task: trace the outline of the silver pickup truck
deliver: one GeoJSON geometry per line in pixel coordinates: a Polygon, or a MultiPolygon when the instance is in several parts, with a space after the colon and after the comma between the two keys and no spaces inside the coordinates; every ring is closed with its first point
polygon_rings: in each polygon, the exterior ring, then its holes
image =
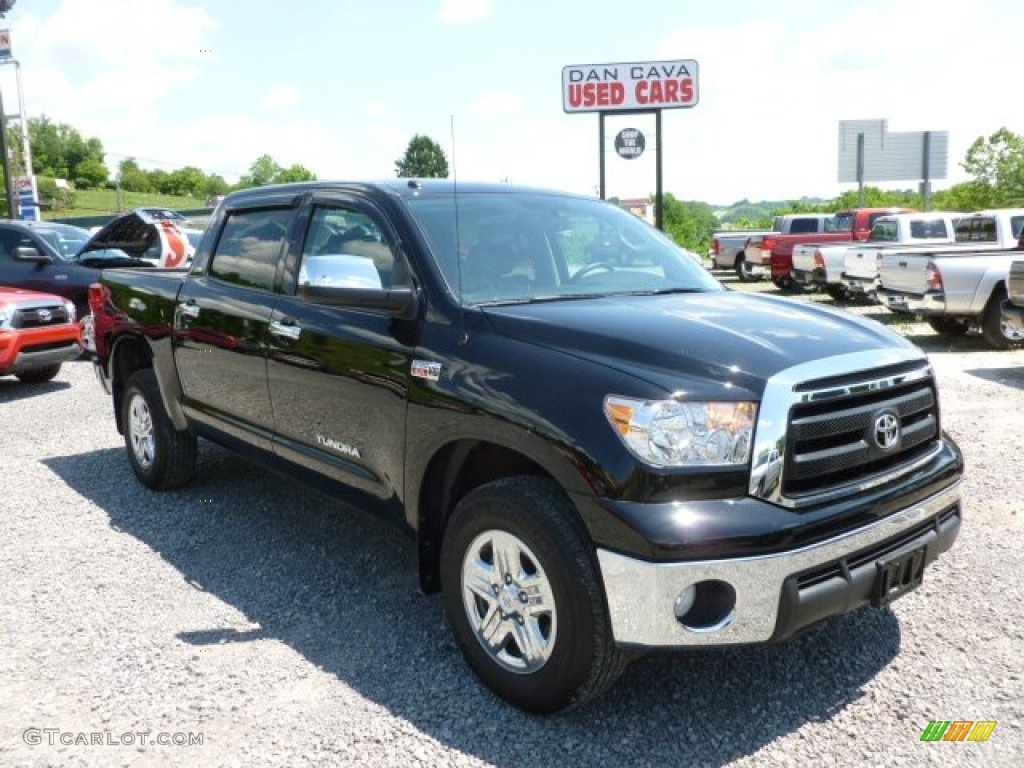
{"type": "Polygon", "coordinates": [[[868,241],[851,244],[847,242],[796,245],[793,249],[791,278],[799,285],[821,289],[837,300],[843,298],[849,293],[843,282],[847,253],[852,250],[862,250],[866,252],[876,252],[881,249],[902,246],[920,246],[925,247],[954,242],[955,221],[963,214],[948,212],[932,211],[886,215],[875,220],[868,241]]]}
{"type": "Polygon", "coordinates": [[[1007,277],[1012,260],[1021,256],[1015,248],[1024,226],[1024,208],[978,212],[964,217],[958,225],[957,240],[982,246],[976,249],[883,252],[879,261],[879,287],[876,293],[877,301],[891,310],[923,316],[938,333],[962,336],[973,324],[979,328],[987,344],[996,349],[1016,348],[1024,342],[1024,334],[1016,332],[1002,320],[1002,305],[1007,297],[1007,277]]]}
{"type": "Polygon", "coordinates": [[[723,230],[712,233],[712,246],[714,266],[719,269],[734,269],[739,279],[744,282],[760,280],[770,275],[770,264],[750,258],[746,248],[749,239],[754,236],[807,233],[815,233],[824,231],[824,220],[832,218],[831,214],[787,214],[774,217],[772,230],[723,230]]]}

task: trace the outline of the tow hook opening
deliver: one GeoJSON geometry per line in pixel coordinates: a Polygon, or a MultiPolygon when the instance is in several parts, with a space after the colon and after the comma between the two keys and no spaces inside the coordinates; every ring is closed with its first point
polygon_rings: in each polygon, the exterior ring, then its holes
{"type": "Polygon", "coordinates": [[[736,591],[729,583],[719,580],[705,580],[686,587],[677,597],[674,606],[674,611],[677,621],[685,628],[693,632],[708,633],[719,631],[729,625],[735,617],[736,591]]]}

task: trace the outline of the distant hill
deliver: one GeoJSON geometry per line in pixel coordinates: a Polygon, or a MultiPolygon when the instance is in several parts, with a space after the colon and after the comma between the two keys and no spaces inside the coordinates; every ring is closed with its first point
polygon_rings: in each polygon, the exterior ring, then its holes
{"type": "Polygon", "coordinates": [[[722,223],[727,225],[740,221],[754,221],[770,219],[778,210],[790,210],[795,207],[803,210],[832,203],[829,199],[804,197],[796,200],[762,201],[754,202],[744,199],[727,206],[713,206],[716,215],[722,223]]]}

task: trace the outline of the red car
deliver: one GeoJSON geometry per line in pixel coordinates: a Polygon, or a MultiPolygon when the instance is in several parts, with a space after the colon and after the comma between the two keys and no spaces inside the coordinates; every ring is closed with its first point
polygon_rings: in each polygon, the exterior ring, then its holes
{"type": "Polygon", "coordinates": [[[59,373],[62,363],[77,359],[82,353],[81,337],[73,303],[59,296],[24,289],[0,287],[0,376],[13,375],[26,383],[39,383],[51,380],[59,373]]]}

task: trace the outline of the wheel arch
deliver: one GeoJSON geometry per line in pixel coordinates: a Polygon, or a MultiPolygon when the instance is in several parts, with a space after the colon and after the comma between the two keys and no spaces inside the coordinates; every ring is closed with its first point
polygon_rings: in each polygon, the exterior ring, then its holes
{"type": "MultiPolygon", "coordinates": [[[[545,459],[544,463],[522,451],[483,439],[466,438],[450,441],[432,455],[422,474],[414,503],[415,507],[421,589],[426,593],[437,592],[440,587],[440,560],[441,544],[447,522],[460,500],[473,490],[487,483],[508,477],[525,476],[543,477],[552,481],[568,496],[566,483],[559,479],[558,473],[548,470],[552,465],[545,459]]],[[[578,523],[586,530],[581,518],[578,523]]]]}
{"type": "Polygon", "coordinates": [[[179,390],[168,339],[166,354],[159,354],[150,340],[140,334],[124,334],[113,343],[108,364],[116,424],[119,433],[123,434],[122,407],[126,383],[136,371],[145,368],[153,368],[156,376],[164,406],[175,428],[179,430],[187,429],[188,423],[179,405],[179,390]]]}

